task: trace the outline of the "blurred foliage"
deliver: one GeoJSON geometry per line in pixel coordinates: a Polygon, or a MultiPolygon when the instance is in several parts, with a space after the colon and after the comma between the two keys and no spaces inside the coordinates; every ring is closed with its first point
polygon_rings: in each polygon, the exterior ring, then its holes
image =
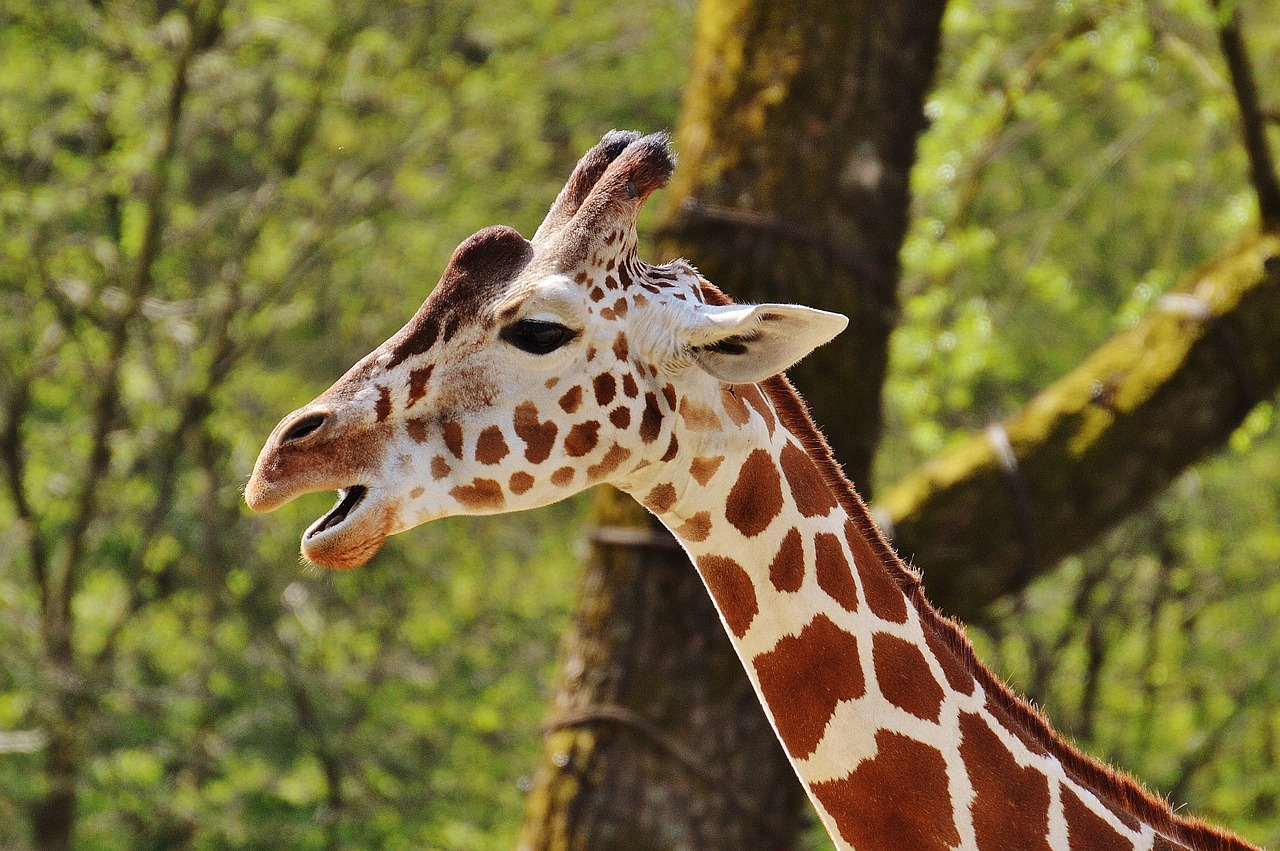
{"type": "MultiPolygon", "coordinates": [[[[31,847],[31,809],[49,798],[51,745],[66,738],[76,756],[77,848],[509,848],[519,823],[521,775],[532,768],[555,644],[572,595],[579,503],[498,519],[444,521],[393,540],[369,569],[335,576],[296,568],[297,535],[324,504],[315,496],[263,520],[247,515],[238,492],[270,427],[406,321],[461,238],[496,221],[531,233],[578,155],[609,127],[664,128],[674,125],[693,15],[690,3],[255,1],[129,3],[15,0],[0,10],[0,423],[0,848],[31,847]]],[[[1013,3],[956,0],[915,180],[917,216],[904,252],[903,323],[895,338],[880,476],[890,480],[969,430],[1009,411],[1151,305],[1173,281],[1250,226],[1251,196],[1209,10],[1196,1],[1013,3]]],[[[971,630],[981,650],[1089,750],[1113,759],[1202,813],[1266,843],[1280,843],[1280,699],[1274,679],[1280,609],[1280,427],[1269,404],[1256,411],[1222,455],[1181,480],[1160,503],[971,630]]],[[[1280,100],[1280,21],[1273,6],[1240,3],[1265,99],[1280,100]]]]}

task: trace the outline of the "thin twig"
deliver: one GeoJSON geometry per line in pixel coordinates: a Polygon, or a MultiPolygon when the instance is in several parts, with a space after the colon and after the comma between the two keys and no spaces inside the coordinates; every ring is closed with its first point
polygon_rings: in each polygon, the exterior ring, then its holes
{"type": "MultiPolygon", "coordinates": [[[[1233,89],[1239,110],[1244,147],[1249,161],[1250,176],[1256,192],[1260,218],[1264,229],[1280,228],[1280,184],[1266,136],[1266,117],[1260,104],[1252,67],[1240,27],[1239,9],[1234,3],[1228,17],[1220,22],[1218,33],[1221,48],[1229,70],[1233,89]]],[[[1213,8],[1221,15],[1221,0],[1213,0],[1213,8]]]]}

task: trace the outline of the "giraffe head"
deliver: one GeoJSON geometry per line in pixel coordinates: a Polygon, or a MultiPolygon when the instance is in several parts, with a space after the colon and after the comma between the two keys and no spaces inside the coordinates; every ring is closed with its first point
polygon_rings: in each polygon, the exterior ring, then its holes
{"type": "Polygon", "coordinates": [[[244,494],[251,508],[267,512],[305,493],[337,489],[339,503],[305,532],[301,552],[309,561],[335,568],[357,567],[369,560],[389,535],[447,515],[495,513],[547,505],[602,481],[633,491],[646,470],[673,460],[678,442],[677,399],[718,396],[724,384],[754,383],[780,372],[846,327],[845,317],[794,305],[708,304],[709,285],[684,261],[654,267],[636,258],[636,214],[646,197],[665,183],[674,166],[666,137],[613,131],[583,157],[531,241],[507,226],[488,227],[462,242],[435,288],[407,325],[358,363],[325,392],[281,421],[262,450],[244,494]]]}

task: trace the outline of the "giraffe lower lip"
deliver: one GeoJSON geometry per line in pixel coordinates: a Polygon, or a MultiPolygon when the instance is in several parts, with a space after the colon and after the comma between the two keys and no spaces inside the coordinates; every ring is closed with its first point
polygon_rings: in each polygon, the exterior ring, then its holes
{"type": "Polygon", "coordinates": [[[345,522],[353,511],[363,502],[368,492],[367,486],[354,485],[346,488],[339,490],[340,500],[331,511],[313,525],[305,534],[308,539],[312,538],[345,522]]]}

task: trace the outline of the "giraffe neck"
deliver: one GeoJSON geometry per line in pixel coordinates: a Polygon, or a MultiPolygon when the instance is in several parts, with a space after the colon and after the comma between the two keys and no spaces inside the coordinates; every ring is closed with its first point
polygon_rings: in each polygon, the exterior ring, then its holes
{"type": "Polygon", "coordinates": [[[839,847],[858,849],[1148,849],[1248,849],[1246,843],[1180,817],[1131,780],[1078,753],[1059,739],[1035,710],[1010,692],[975,659],[960,630],[925,602],[917,577],[892,554],[785,379],[774,379],[761,386],[722,387],[720,409],[707,409],[681,398],[677,407],[687,435],[671,463],[632,490],[678,537],[703,576],[744,666],[802,782],[839,847]]]}

